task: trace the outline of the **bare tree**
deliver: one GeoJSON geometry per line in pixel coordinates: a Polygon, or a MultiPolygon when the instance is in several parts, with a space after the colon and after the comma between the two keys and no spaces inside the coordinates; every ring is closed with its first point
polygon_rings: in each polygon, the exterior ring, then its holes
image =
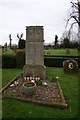
{"type": "Polygon", "coordinates": [[[18,33],[17,35],[18,38],[20,41],[23,36],[23,32],[22,34],[19,35],[18,33]]]}
{"type": "Polygon", "coordinates": [[[7,41],[4,45],[5,51],[7,51],[7,41]]]}
{"type": "Polygon", "coordinates": [[[10,50],[11,48],[11,40],[12,42],[11,34],[9,34],[10,44],[10,50]]]}
{"type": "Polygon", "coordinates": [[[72,6],[71,6],[73,9],[72,13],[70,13],[70,15],[67,21],[66,27],[67,27],[70,20],[73,19],[75,21],[71,24],[68,35],[72,34],[71,33],[71,30],[75,24],[78,24],[78,36],[80,40],[80,0],[75,1],[77,2],[71,2],[72,6]]]}
{"type": "Polygon", "coordinates": [[[19,49],[24,49],[25,47],[25,40],[21,38],[23,37],[23,33],[21,34],[17,34],[17,38],[19,39],[18,46],[19,49]]]}

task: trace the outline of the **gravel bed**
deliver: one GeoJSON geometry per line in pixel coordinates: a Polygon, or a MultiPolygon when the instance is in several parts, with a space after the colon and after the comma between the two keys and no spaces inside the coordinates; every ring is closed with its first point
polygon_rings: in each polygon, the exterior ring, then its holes
{"type": "Polygon", "coordinates": [[[25,102],[30,101],[36,103],[38,103],[46,105],[50,105],[54,103],[54,102],[59,103],[63,102],[62,99],[60,92],[59,86],[58,86],[57,82],[51,82],[47,81],[48,85],[47,83],[47,86],[42,85],[40,86],[36,86],[36,93],[34,95],[30,96],[28,96],[25,94],[23,92],[22,86],[25,81],[20,78],[19,77],[16,81],[18,82],[18,85],[12,86],[9,85],[3,92],[2,96],[3,96],[4,99],[6,97],[11,98],[15,98],[23,101],[27,101],[25,102]]]}

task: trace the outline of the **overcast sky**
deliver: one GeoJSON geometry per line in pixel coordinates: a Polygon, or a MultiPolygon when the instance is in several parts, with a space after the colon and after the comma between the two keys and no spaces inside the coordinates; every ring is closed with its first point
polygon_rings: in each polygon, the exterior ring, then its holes
{"type": "Polygon", "coordinates": [[[17,33],[21,34],[22,33],[24,34],[23,38],[26,39],[25,36],[26,31],[25,30],[26,26],[37,25],[45,26],[44,27],[44,39],[46,43],[50,43],[54,41],[55,35],[58,35],[60,39],[65,29],[65,18],[66,20],[71,9],[71,0],[0,0],[0,44],[2,44],[4,45],[6,41],[9,45],[9,34],[13,35],[12,36],[12,41],[13,45],[15,42],[17,45],[18,41],[17,36],[16,38],[17,33]]]}

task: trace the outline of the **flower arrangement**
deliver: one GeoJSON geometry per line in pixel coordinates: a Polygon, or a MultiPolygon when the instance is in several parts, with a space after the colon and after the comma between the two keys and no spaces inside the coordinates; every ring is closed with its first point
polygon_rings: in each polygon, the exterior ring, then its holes
{"type": "Polygon", "coordinates": [[[31,83],[29,82],[34,83],[35,83],[35,84],[40,86],[41,84],[42,86],[42,79],[41,81],[40,77],[33,77],[29,76],[31,77],[24,77],[24,79],[25,81],[31,83]]]}
{"type": "Polygon", "coordinates": [[[77,73],[79,70],[77,61],[76,61],[72,59],[68,59],[70,60],[66,60],[63,62],[64,72],[71,73],[77,73]]]}
{"type": "Polygon", "coordinates": [[[39,78],[41,77],[30,77],[32,76],[28,77],[29,76],[25,77],[24,76],[24,81],[30,83],[34,83],[39,86],[44,85],[42,86],[47,86],[47,82],[42,82],[44,81],[39,78]]]}
{"type": "Polygon", "coordinates": [[[70,68],[68,69],[73,69],[74,65],[71,61],[68,66],[70,68]]]}
{"type": "Polygon", "coordinates": [[[34,83],[32,82],[25,82],[24,86],[27,87],[33,87],[34,85],[34,83]]]}

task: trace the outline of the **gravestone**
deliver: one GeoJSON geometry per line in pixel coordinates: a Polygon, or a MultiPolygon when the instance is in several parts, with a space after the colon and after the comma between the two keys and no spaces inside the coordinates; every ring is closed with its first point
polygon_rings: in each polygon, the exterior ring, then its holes
{"type": "Polygon", "coordinates": [[[39,78],[44,79],[45,79],[45,73],[44,58],[44,43],[43,45],[44,40],[43,27],[44,26],[29,26],[27,27],[26,28],[26,59],[25,63],[26,63],[23,69],[24,69],[24,76],[41,77],[39,78]]]}
{"type": "Polygon", "coordinates": [[[67,73],[78,73],[79,71],[79,69],[77,61],[73,60],[74,59],[71,59],[63,61],[64,72],[67,73]]]}

